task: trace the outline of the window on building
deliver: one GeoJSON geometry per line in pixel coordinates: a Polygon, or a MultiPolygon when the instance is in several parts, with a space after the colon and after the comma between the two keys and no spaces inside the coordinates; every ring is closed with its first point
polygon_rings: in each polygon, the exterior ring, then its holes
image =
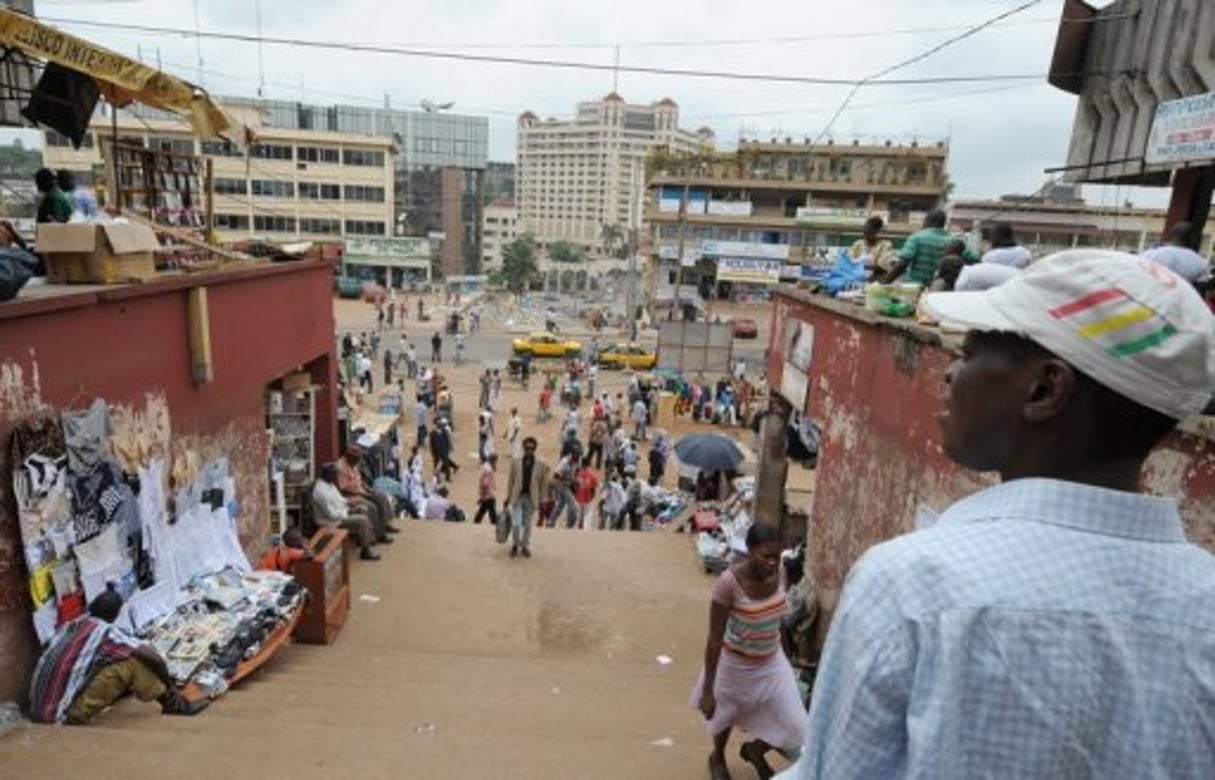
{"type": "Polygon", "coordinates": [[[249,220],[247,216],[242,215],[219,213],[214,213],[214,228],[222,230],[247,230],[249,226],[249,220]]]}
{"type": "Polygon", "coordinates": [[[148,147],[153,150],[158,151],[189,155],[195,154],[194,140],[190,138],[158,137],[154,136],[148,138],[148,147]]]}
{"type": "Polygon", "coordinates": [[[297,149],[297,160],[301,162],[336,164],[340,163],[340,157],[338,149],[325,147],[317,147],[299,146],[297,149]]]}
{"type": "Polygon", "coordinates": [[[346,220],[345,225],[345,231],[347,235],[385,235],[385,223],[377,221],[353,220],[346,220]]]}
{"type": "Polygon", "coordinates": [[[340,220],[336,219],[306,218],[301,218],[299,222],[300,232],[304,233],[326,235],[340,235],[342,231],[342,225],[340,220]]]}
{"type": "Polygon", "coordinates": [[[385,201],[385,188],[381,187],[358,185],[346,185],[344,189],[344,198],[348,201],[374,202],[381,203],[385,201]]]}
{"type": "Polygon", "coordinates": [[[341,200],[341,188],[339,184],[334,184],[307,182],[302,182],[298,186],[299,196],[301,199],[318,200],[341,200]]]}
{"type": "Polygon", "coordinates": [[[343,164],[352,166],[373,167],[382,167],[384,164],[384,152],[376,150],[345,149],[342,154],[343,164]]]}
{"type": "Polygon", "coordinates": [[[225,140],[204,140],[200,142],[200,151],[202,155],[216,157],[236,157],[243,156],[240,150],[230,142],[225,140]]]}
{"type": "Polygon", "coordinates": [[[231,195],[248,195],[248,189],[246,180],[242,179],[222,177],[216,177],[214,181],[214,190],[216,194],[231,195]]]}
{"type": "Polygon", "coordinates": [[[289,161],[293,159],[293,148],[288,145],[264,144],[255,144],[249,148],[249,156],[253,158],[273,160],[284,160],[289,161]]]}
{"type": "MultiPolygon", "coordinates": [[[[50,147],[61,147],[72,148],[72,143],[69,138],[54,130],[47,130],[45,133],[45,144],[50,147]]],[[[93,148],[94,144],[94,138],[92,133],[86,133],[82,140],[81,148],[93,148]]]]}
{"type": "Polygon", "coordinates": [[[291,198],[295,196],[294,183],[285,181],[267,180],[254,179],[250,181],[251,187],[251,194],[255,196],[286,198],[291,198]]]}
{"type": "Polygon", "coordinates": [[[258,231],[277,232],[287,232],[294,233],[296,229],[295,219],[291,217],[262,215],[258,215],[253,217],[253,228],[258,231]]]}

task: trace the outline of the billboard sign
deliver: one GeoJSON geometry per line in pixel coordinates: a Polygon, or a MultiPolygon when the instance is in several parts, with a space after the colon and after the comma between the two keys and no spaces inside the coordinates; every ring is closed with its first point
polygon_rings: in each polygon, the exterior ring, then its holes
{"type": "Polygon", "coordinates": [[[1145,162],[1149,164],[1161,164],[1182,163],[1215,158],[1215,93],[1206,93],[1160,103],[1153,119],[1145,153],[1145,162]]]}
{"type": "Polygon", "coordinates": [[[780,260],[787,260],[789,256],[789,244],[770,244],[750,242],[703,240],[701,246],[701,253],[706,256],[716,257],[745,258],[758,258],[780,260]]]}
{"type": "Polygon", "coordinates": [[[676,371],[691,376],[701,374],[708,376],[730,376],[732,367],[733,327],[732,323],[718,323],[675,321],[660,323],[658,343],[658,368],[676,371]]]}
{"type": "Polygon", "coordinates": [[[780,281],[781,274],[784,264],[781,260],[753,259],[732,257],[722,257],[717,262],[717,270],[716,277],[717,281],[739,282],[757,284],[774,284],[780,281]]]}

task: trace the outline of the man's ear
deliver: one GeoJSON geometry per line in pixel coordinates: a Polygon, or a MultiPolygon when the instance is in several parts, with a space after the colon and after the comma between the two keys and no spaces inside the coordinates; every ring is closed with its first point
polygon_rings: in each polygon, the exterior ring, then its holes
{"type": "Polygon", "coordinates": [[[1077,381],[1075,370],[1065,362],[1056,358],[1048,358],[1038,362],[1033,366],[1027,395],[1023,409],[1024,420],[1031,422],[1045,422],[1057,418],[1062,414],[1073,398],[1077,381]]]}

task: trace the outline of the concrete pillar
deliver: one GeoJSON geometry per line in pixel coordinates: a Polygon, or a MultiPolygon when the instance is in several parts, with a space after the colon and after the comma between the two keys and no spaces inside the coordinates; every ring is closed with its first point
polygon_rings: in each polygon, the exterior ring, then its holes
{"type": "Polygon", "coordinates": [[[784,539],[788,530],[782,527],[781,505],[783,500],[788,467],[786,455],[786,431],[791,410],[785,400],[773,395],[769,401],[769,409],[761,424],[755,497],[752,512],[754,520],[777,528],[784,539]]]}
{"type": "Polygon", "coordinates": [[[1202,168],[1188,168],[1176,171],[1173,180],[1172,195],[1161,240],[1167,244],[1170,231],[1179,222],[1188,222],[1192,225],[1191,248],[1198,251],[1201,236],[1209,216],[1213,194],[1215,194],[1215,166],[1202,168]]]}

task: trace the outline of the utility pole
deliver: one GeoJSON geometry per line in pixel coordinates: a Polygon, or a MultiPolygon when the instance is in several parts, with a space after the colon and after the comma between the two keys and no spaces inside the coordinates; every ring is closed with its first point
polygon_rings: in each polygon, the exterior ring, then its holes
{"type": "Polygon", "coordinates": [[[641,158],[634,159],[631,169],[632,199],[629,217],[628,244],[628,261],[626,287],[626,321],[628,325],[628,341],[635,341],[637,337],[636,308],[636,286],[637,254],[639,250],[639,235],[643,202],[644,176],[640,175],[641,158]]]}

